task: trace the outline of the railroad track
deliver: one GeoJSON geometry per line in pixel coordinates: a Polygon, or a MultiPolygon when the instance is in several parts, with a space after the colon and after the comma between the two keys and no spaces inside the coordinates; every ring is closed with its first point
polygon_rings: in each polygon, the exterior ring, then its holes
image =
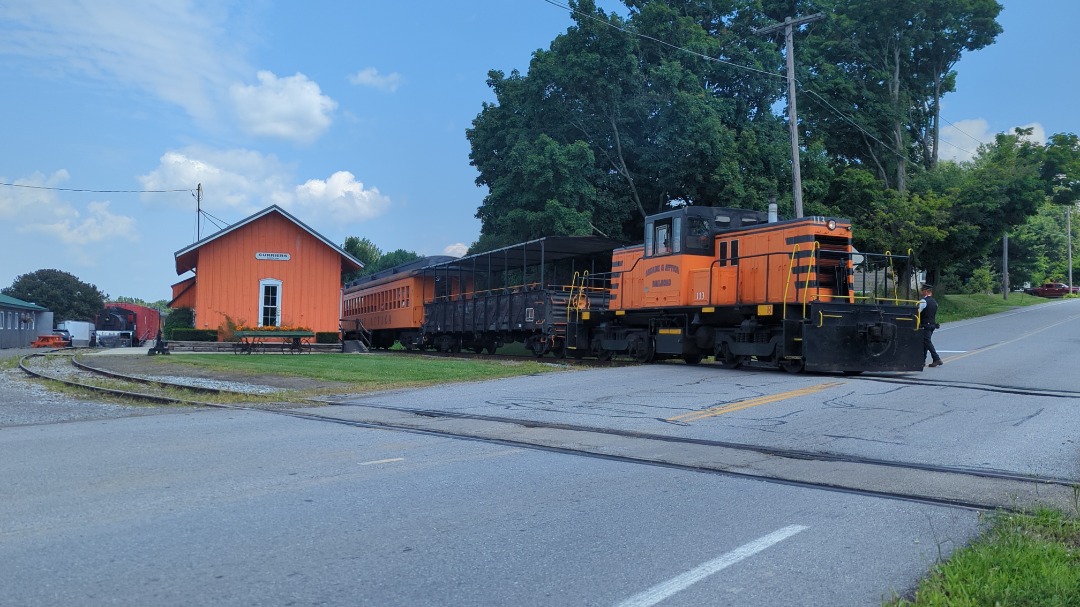
{"type": "Polygon", "coordinates": [[[207,407],[234,406],[224,403],[208,401],[198,396],[224,396],[238,399],[250,397],[250,393],[191,383],[180,383],[121,374],[94,367],[79,361],[77,352],[73,350],[60,350],[41,353],[29,354],[20,359],[19,368],[27,374],[42,379],[116,398],[161,404],[207,407]],[[107,378],[106,382],[96,378],[107,378]]]}
{"type": "Polygon", "coordinates": [[[420,350],[372,350],[384,355],[445,358],[465,358],[473,360],[488,360],[547,363],[554,364],[563,364],[595,368],[618,367],[643,364],[639,362],[627,359],[612,359],[605,361],[592,358],[557,357],[550,355],[545,355],[540,357],[530,354],[489,354],[464,351],[453,353],[445,353],[432,350],[420,350]]]}
{"type": "Polygon", "coordinates": [[[129,376],[99,369],[65,356],[79,373],[105,375],[110,379],[145,388],[137,391],[99,385],[65,376],[52,365],[53,372],[26,362],[39,355],[29,355],[19,365],[27,374],[124,398],[179,405],[259,411],[318,422],[477,441],[543,451],[781,483],[803,487],[983,511],[996,510],[1025,511],[1041,505],[1068,511],[1080,510],[1080,479],[1051,478],[990,469],[966,468],[872,459],[832,453],[801,451],[590,426],[530,421],[514,418],[342,402],[325,399],[305,399],[286,408],[267,408],[254,404],[219,403],[147,392],[150,387],[190,390],[193,394],[238,396],[243,393],[211,387],[201,387],[129,376]],[[337,405],[331,412],[300,408],[315,405],[337,405]]]}

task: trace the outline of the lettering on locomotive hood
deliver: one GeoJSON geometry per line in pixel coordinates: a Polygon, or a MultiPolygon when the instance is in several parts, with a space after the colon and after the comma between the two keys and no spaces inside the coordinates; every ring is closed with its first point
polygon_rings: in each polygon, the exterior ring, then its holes
{"type": "Polygon", "coordinates": [[[651,275],[657,272],[666,271],[672,272],[676,274],[680,273],[680,266],[673,264],[658,264],[653,266],[646,269],[645,274],[647,276],[651,275]]]}

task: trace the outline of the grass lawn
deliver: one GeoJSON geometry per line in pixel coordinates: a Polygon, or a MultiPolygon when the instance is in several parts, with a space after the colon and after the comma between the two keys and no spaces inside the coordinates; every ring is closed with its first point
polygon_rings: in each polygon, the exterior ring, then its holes
{"type": "Polygon", "coordinates": [[[937,320],[942,323],[983,316],[1008,311],[1015,308],[1036,305],[1056,301],[1022,293],[1010,293],[1007,300],[1000,295],[972,294],[957,295],[951,294],[939,295],[935,297],[939,305],[937,320]]]}
{"type": "Polygon", "coordinates": [[[1000,514],[995,517],[988,532],[973,544],[956,552],[947,562],[937,565],[921,583],[912,599],[899,599],[885,603],[886,607],[963,607],[1004,606],[1063,607],[1080,605],[1080,519],[1048,511],[1041,511],[1030,515],[1000,514]]]}
{"type": "Polygon", "coordinates": [[[170,361],[208,369],[251,374],[289,375],[352,384],[357,391],[369,391],[501,378],[549,372],[565,368],[532,361],[503,361],[383,355],[379,354],[347,355],[338,353],[314,353],[301,355],[255,355],[183,354],[170,357],[170,361]]]}

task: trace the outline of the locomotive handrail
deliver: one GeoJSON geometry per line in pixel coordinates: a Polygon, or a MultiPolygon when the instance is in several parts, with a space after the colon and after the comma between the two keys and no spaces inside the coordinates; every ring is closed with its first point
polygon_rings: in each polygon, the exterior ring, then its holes
{"type": "Polygon", "coordinates": [[[815,240],[811,252],[809,265],[807,267],[806,278],[804,281],[803,304],[803,310],[802,317],[807,319],[806,309],[808,296],[810,288],[810,269],[814,269],[815,282],[817,283],[818,295],[820,295],[820,281],[816,279],[819,273],[816,266],[817,262],[817,253],[820,249],[820,242],[815,240]]]}
{"type": "MultiPolygon", "coordinates": [[[[885,255],[887,260],[888,266],[889,271],[895,276],[895,269],[893,263],[893,256],[890,250],[886,250],[885,255]]],[[[894,304],[898,304],[898,281],[894,280],[893,283],[893,298],[894,304]]],[[[885,278],[888,279],[888,273],[885,278]]]]}
{"type": "MultiPolygon", "coordinates": [[[[790,287],[796,253],[800,251],[800,244],[795,244],[791,252],[789,262],[788,275],[785,281],[784,298],[783,300],[785,304],[788,300],[788,292],[790,287]]],[[[786,320],[787,310],[788,306],[784,304],[783,308],[784,312],[781,319],[786,320]]]]}

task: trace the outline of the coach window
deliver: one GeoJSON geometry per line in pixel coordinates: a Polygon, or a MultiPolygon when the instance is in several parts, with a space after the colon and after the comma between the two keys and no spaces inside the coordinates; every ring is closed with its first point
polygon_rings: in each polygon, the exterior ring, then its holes
{"type": "Polygon", "coordinates": [[[259,326],[280,326],[281,311],[280,306],[281,301],[282,281],[275,279],[264,279],[260,281],[260,316],[259,314],[260,321],[259,326]]]}

